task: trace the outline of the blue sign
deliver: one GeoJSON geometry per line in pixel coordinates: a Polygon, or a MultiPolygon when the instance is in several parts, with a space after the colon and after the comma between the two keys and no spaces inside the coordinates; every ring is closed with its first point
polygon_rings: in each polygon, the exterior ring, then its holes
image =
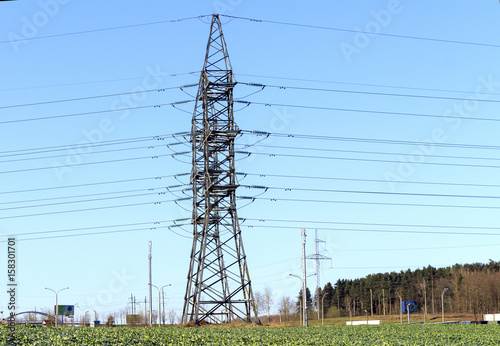
{"type": "Polygon", "coordinates": [[[401,304],[401,312],[404,313],[408,313],[408,312],[412,313],[417,311],[417,305],[416,301],[402,301],[401,304]]]}

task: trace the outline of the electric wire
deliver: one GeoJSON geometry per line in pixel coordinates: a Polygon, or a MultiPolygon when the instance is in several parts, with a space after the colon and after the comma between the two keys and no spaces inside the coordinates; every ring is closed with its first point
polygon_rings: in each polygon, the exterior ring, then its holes
{"type": "Polygon", "coordinates": [[[359,194],[387,195],[392,196],[408,196],[431,197],[461,198],[474,199],[500,199],[500,195],[498,196],[484,195],[461,195],[453,194],[421,193],[397,192],[375,191],[346,190],[328,189],[319,189],[305,188],[287,187],[265,186],[244,185],[240,185],[243,187],[252,188],[256,188],[260,189],[264,188],[267,190],[280,190],[292,192],[295,191],[320,192],[336,193],[359,194]]]}
{"type": "MultiPolygon", "coordinates": [[[[237,99],[233,102],[242,103],[246,103],[269,107],[273,106],[317,110],[335,111],[348,112],[353,112],[371,114],[391,115],[412,117],[431,118],[436,118],[459,119],[464,120],[464,118],[460,116],[449,115],[424,114],[420,113],[400,112],[382,111],[362,109],[339,108],[335,107],[318,106],[290,104],[285,104],[265,102],[256,102],[237,99]]],[[[499,122],[500,119],[496,118],[472,117],[468,117],[467,120],[470,121],[484,121],[499,122]]]]}
{"type": "Polygon", "coordinates": [[[429,145],[440,147],[464,148],[471,149],[483,149],[500,150],[500,146],[496,145],[484,145],[460,143],[441,143],[443,142],[428,143],[416,141],[400,140],[382,139],[372,138],[350,137],[331,136],[304,134],[282,133],[252,130],[241,130],[242,133],[246,135],[265,136],[306,139],[317,140],[347,141],[350,142],[376,143],[396,145],[423,146],[429,145]]]}
{"type": "Polygon", "coordinates": [[[179,104],[186,103],[194,101],[195,100],[188,100],[184,101],[180,101],[171,103],[166,103],[160,104],[139,106],[122,108],[118,108],[110,110],[105,110],[95,111],[89,112],[75,113],[60,115],[46,116],[40,117],[11,120],[0,121],[0,124],[8,124],[25,122],[34,121],[46,120],[67,118],[70,117],[74,117],[86,115],[94,115],[115,112],[135,110],[142,109],[155,108],[159,108],[163,106],[171,106],[175,104],[179,104]]]}
{"type": "MultiPolygon", "coordinates": [[[[310,159],[331,160],[349,161],[366,162],[389,163],[395,163],[399,164],[402,162],[397,160],[379,159],[360,158],[344,157],[315,156],[311,155],[284,154],[280,153],[249,152],[238,151],[237,154],[243,154],[248,156],[252,155],[256,155],[272,157],[281,157],[304,158],[310,159]]],[[[457,163],[433,162],[425,162],[423,161],[418,163],[420,165],[432,165],[443,166],[462,167],[485,168],[490,168],[495,169],[500,168],[500,166],[490,165],[469,164],[457,163]]]]}
{"type": "MultiPolygon", "coordinates": [[[[403,94],[362,91],[347,90],[335,89],[315,88],[307,87],[289,86],[283,85],[274,85],[258,83],[254,83],[238,82],[240,84],[257,87],[262,87],[261,91],[265,88],[275,88],[283,90],[288,89],[295,90],[312,91],[342,93],[363,95],[380,96],[400,97],[417,98],[431,99],[442,100],[447,100],[464,101],[464,98],[454,97],[439,96],[427,95],[403,94]]],[[[500,100],[474,98],[474,101],[483,102],[500,103],[500,100]]]]}
{"type": "MultiPolygon", "coordinates": [[[[180,22],[195,19],[199,19],[211,15],[202,15],[198,16],[190,17],[168,20],[161,21],[142,23],[134,24],[112,27],[87,30],[67,33],[54,34],[52,35],[38,36],[30,38],[22,38],[14,41],[18,42],[36,40],[61,37],[79,35],[100,32],[116,30],[132,28],[162,24],[169,23],[180,22]]],[[[6,41],[0,41],[0,44],[8,43],[12,43],[11,39],[6,41]]]]}
{"type": "Polygon", "coordinates": [[[400,206],[421,207],[444,208],[459,208],[482,209],[488,209],[495,210],[500,209],[500,206],[489,206],[467,205],[434,204],[414,203],[402,203],[380,202],[355,201],[335,200],[307,199],[278,198],[253,197],[243,196],[237,196],[237,198],[243,199],[250,199],[263,200],[273,202],[281,201],[284,202],[298,202],[302,203],[306,202],[315,203],[322,203],[345,204],[370,205],[391,206],[400,206]]]}
{"type": "MultiPolygon", "coordinates": [[[[35,106],[51,104],[79,101],[94,99],[112,97],[137,94],[137,91],[130,92],[116,93],[112,94],[98,95],[84,97],[65,99],[57,100],[45,101],[30,103],[10,105],[4,106],[0,106],[0,109],[7,109],[23,107],[35,106]]],[[[153,89],[141,89],[140,93],[163,92],[168,90],[181,89],[181,91],[183,87],[188,87],[193,85],[183,85],[185,86],[172,87],[153,89]]]]}
{"type": "MultiPolygon", "coordinates": [[[[308,82],[330,84],[336,84],[354,86],[370,87],[383,88],[387,88],[407,90],[430,91],[434,91],[451,93],[470,94],[477,95],[477,91],[457,90],[445,89],[429,88],[413,87],[392,85],[374,84],[365,83],[343,82],[326,80],[311,79],[277,76],[246,74],[237,73],[236,76],[250,77],[271,79],[286,80],[304,82],[308,82]]],[[[489,92],[488,95],[500,95],[500,93],[489,92]]]]}
{"type": "MultiPolygon", "coordinates": [[[[221,14],[221,16],[228,18],[250,21],[251,22],[274,24],[288,26],[313,29],[318,29],[332,31],[355,33],[366,34],[364,31],[358,30],[346,29],[314,25],[296,23],[279,21],[258,19],[221,14]]],[[[409,35],[399,35],[395,34],[370,32],[370,35],[382,36],[396,38],[425,41],[434,42],[456,44],[478,46],[485,47],[500,48],[500,44],[494,44],[465,41],[454,40],[433,38],[413,36],[409,35]]]]}
{"type": "Polygon", "coordinates": [[[111,184],[122,183],[126,183],[139,181],[150,180],[158,180],[166,178],[171,178],[177,175],[166,175],[164,176],[157,176],[141,178],[137,178],[120,180],[114,180],[110,181],[89,183],[72,185],[62,186],[49,187],[28,189],[24,190],[19,190],[0,192],[0,195],[5,194],[10,194],[42,191],[62,189],[94,186],[111,184]]]}
{"type": "MultiPolygon", "coordinates": [[[[351,153],[359,154],[382,155],[405,155],[405,153],[397,152],[364,151],[360,150],[329,149],[325,148],[298,147],[263,145],[259,145],[256,143],[249,145],[243,145],[242,147],[246,148],[251,147],[256,147],[278,149],[296,150],[313,151],[328,152],[351,153]]],[[[500,158],[485,157],[469,156],[441,155],[432,154],[428,154],[427,157],[438,158],[460,159],[475,160],[486,160],[499,161],[500,158]]]]}
{"type": "MultiPolygon", "coordinates": [[[[321,227],[314,227],[314,229],[325,231],[348,232],[379,233],[419,234],[440,235],[450,235],[457,236],[455,235],[470,236],[500,236],[500,233],[490,233],[468,232],[455,232],[433,231],[399,230],[391,230],[369,229],[333,228],[321,227]]],[[[250,225],[243,225],[240,227],[257,228],[262,228],[275,230],[280,229],[288,230],[289,229],[297,231],[297,227],[287,226],[280,226],[250,225]]]]}

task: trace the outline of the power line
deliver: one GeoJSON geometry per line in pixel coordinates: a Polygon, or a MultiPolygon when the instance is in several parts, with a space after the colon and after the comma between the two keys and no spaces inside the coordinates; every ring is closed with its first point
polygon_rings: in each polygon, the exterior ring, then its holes
{"type": "MultiPolygon", "coordinates": [[[[113,79],[82,82],[65,83],[61,84],[42,85],[36,86],[22,87],[16,88],[0,89],[0,91],[14,91],[18,90],[37,89],[43,88],[60,87],[89,84],[95,84],[102,83],[115,82],[135,80],[144,80],[144,75],[139,77],[133,77],[113,79]]],[[[195,71],[191,72],[180,73],[168,74],[158,74],[154,76],[161,77],[174,77],[184,75],[190,75],[194,74],[198,75],[201,71],[195,71]]]]}
{"type": "MultiPolygon", "coordinates": [[[[152,22],[135,24],[120,26],[106,28],[94,29],[82,31],[66,33],[55,34],[53,35],[39,36],[31,38],[25,38],[18,40],[16,40],[17,42],[43,39],[60,37],[78,35],[92,33],[122,29],[138,27],[156,25],[161,24],[178,22],[195,19],[198,19],[209,16],[211,15],[201,15],[199,16],[182,18],[178,19],[169,20],[152,22]]],[[[7,41],[0,41],[0,44],[11,43],[11,39],[7,41]]]]}
{"type": "Polygon", "coordinates": [[[150,205],[158,205],[169,202],[173,202],[176,200],[164,200],[160,201],[154,201],[138,203],[124,204],[116,205],[87,208],[71,210],[48,212],[19,215],[9,216],[4,216],[0,217],[0,219],[7,219],[22,218],[40,216],[44,216],[60,214],[79,212],[90,211],[109,209],[117,208],[130,207],[150,205]]]}
{"type": "MultiPolygon", "coordinates": [[[[310,180],[314,179],[321,180],[335,180],[344,181],[367,182],[375,182],[388,183],[388,180],[378,179],[366,179],[356,178],[334,177],[307,176],[289,175],[270,174],[264,173],[239,173],[245,176],[256,176],[262,178],[270,177],[285,178],[307,179],[310,180]]],[[[462,183],[440,182],[418,181],[398,181],[397,183],[405,184],[430,185],[458,186],[479,187],[500,187],[500,185],[490,184],[484,184],[462,183]]]]}
{"type": "MultiPolygon", "coordinates": [[[[299,150],[311,151],[330,152],[351,153],[362,154],[385,155],[405,155],[405,153],[387,152],[366,151],[356,150],[333,149],[321,148],[300,147],[280,146],[264,145],[253,144],[249,145],[239,145],[245,147],[253,147],[272,148],[276,149],[299,150]]],[[[440,155],[431,154],[427,156],[434,158],[445,158],[458,159],[481,160],[487,160],[500,161],[500,158],[469,156],[440,155]]]]}
{"type": "Polygon", "coordinates": [[[21,169],[6,171],[1,171],[0,174],[4,174],[17,173],[32,171],[51,169],[55,169],[65,167],[75,167],[89,165],[105,164],[130,161],[148,159],[159,159],[157,158],[172,156],[172,154],[165,154],[163,155],[147,156],[128,158],[108,160],[102,161],[85,163],[64,165],[60,167],[45,167],[29,168],[21,169]]]}
{"type": "MultiPolygon", "coordinates": [[[[57,100],[45,101],[30,103],[12,105],[4,106],[0,106],[0,109],[7,109],[23,107],[34,106],[59,103],[79,101],[94,99],[119,96],[126,95],[137,94],[137,91],[133,92],[129,92],[110,94],[90,96],[85,97],[65,99],[57,100]]],[[[166,91],[181,88],[185,88],[193,85],[183,85],[185,86],[163,88],[159,89],[141,90],[140,93],[162,92],[166,91]]]]}
{"type": "Polygon", "coordinates": [[[264,219],[242,218],[242,220],[265,222],[293,223],[300,224],[327,224],[344,225],[365,226],[398,227],[430,228],[447,229],[468,229],[491,230],[500,231],[500,227],[471,226],[455,225],[444,225],[422,224],[405,224],[383,223],[350,222],[334,221],[303,220],[277,219],[264,219]]]}
{"type": "MultiPolygon", "coordinates": [[[[394,160],[373,159],[365,158],[337,157],[318,156],[306,155],[283,154],[273,153],[253,152],[249,152],[239,151],[237,153],[241,154],[252,155],[262,155],[272,157],[283,157],[304,158],[313,159],[330,160],[353,161],[371,162],[390,163],[396,163],[400,164],[402,161],[394,160]]],[[[500,168],[500,166],[488,165],[466,164],[454,163],[432,162],[420,162],[417,164],[426,165],[451,166],[458,167],[490,168],[500,168]]]]}
{"type": "MultiPolygon", "coordinates": [[[[276,76],[261,75],[245,74],[238,73],[237,76],[252,77],[258,78],[275,79],[287,80],[305,82],[321,83],[330,84],[336,84],[354,86],[372,87],[383,88],[402,89],[407,90],[430,91],[446,92],[450,93],[471,94],[475,95],[478,93],[476,91],[456,90],[445,89],[427,88],[422,88],[402,86],[391,85],[373,84],[364,83],[344,82],[340,82],[328,80],[307,79],[303,78],[284,77],[276,76]]],[[[500,95],[499,93],[491,93],[491,95],[500,95]]]]}
{"type": "Polygon", "coordinates": [[[316,140],[324,140],[341,141],[356,142],[379,143],[383,144],[417,146],[428,146],[460,148],[475,149],[483,149],[500,150],[500,146],[492,145],[482,145],[458,143],[428,143],[416,141],[396,140],[379,139],[373,138],[349,137],[329,136],[305,134],[281,133],[275,133],[262,131],[248,130],[242,130],[243,134],[249,134],[259,136],[268,136],[292,138],[296,138],[316,140]]]}
{"type": "Polygon", "coordinates": [[[323,189],[302,188],[288,187],[275,187],[265,186],[245,185],[241,185],[242,187],[263,189],[261,188],[272,190],[295,191],[319,192],[340,193],[363,194],[383,195],[398,196],[408,196],[431,197],[438,197],[461,198],[467,198],[496,199],[500,199],[500,196],[474,195],[464,195],[442,194],[411,193],[396,192],[374,191],[347,190],[323,189]]]}
{"type": "MultiPolygon", "coordinates": [[[[443,115],[425,114],[402,112],[378,111],[373,110],[353,109],[344,108],[328,107],[317,106],[299,105],[285,104],[257,102],[253,102],[242,100],[235,100],[234,102],[242,103],[247,104],[252,104],[264,106],[274,106],[296,108],[306,109],[321,110],[334,111],[353,112],[373,114],[392,115],[415,117],[444,118],[443,115]]],[[[466,119],[468,120],[500,122],[500,119],[496,118],[487,118],[477,117],[473,118],[471,117],[466,119]]],[[[463,120],[464,118],[460,116],[447,115],[446,118],[451,119],[459,119],[463,120]]]]}
{"type": "MultiPolygon", "coordinates": [[[[142,178],[138,178],[121,180],[117,180],[102,182],[98,182],[82,184],[63,186],[52,187],[38,188],[22,190],[8,191],[4,192],[0,192],[0,195],[5,194],[9,194],[30,192],[45,191],[50,190],[63,189],[81,187],[85,187],[101,185],[109,184],[122,183],[149,180],[159,180],[165,178],[169,178],[179,176],[177,175],[168,175],[164,176],[158,176],[142,178]]],[[[184,175],[183,173],[179,175],[184,175]]]]}
{"type": "MultiPolygon", "coordinates": [[[[338,228],[315,227],[315,229],[324,231],[347,232],[389,233],[412,234],[420,234],[443,235],[464,235],[471,236],[469,235],[478,236],[500,236],[500,233],[487,233],[465,232],[454,232],[432,231],[422,231],[408,230],[404,231],[400,230],[391,230],[369,229],[352,229],[344,228],[346,229],[338,228]]],[[[291,229],[295,231],[297,230],[297,227],[285,226],[279,226],[249,225],[243,225],[242,226],[250,228],[265,228],[274,230],[279,229],[291,229]]]]}
{"type": "MultiPolygon", "coordinates": [[[[229,18],[243,20],[254,22],[263,23],[291,26],[304,28],[343,32],[366,34],[365,32],[359,30],[355,30],[338,28],[304,24],[287,22],[268,20],[250,18],[244,17],[240,17],[228,15],[220,15],[229,18]]],[[[446,43],[468,45],[477,46],[499,48],[500,46],[497,44],[493,44],[472,42],[453,40],[433,38],[420,37],[416,36],[381,33],[370,32],[369,34],[372,35],[406,39],[417,40],[433,42],[446,43]]]]}
{"type": "MultiPolygon", "coordinates": [[[[55,146],[33,148],[12,150],[0,152],[0,157],[6,157],[38,154],[68,150],[79,150],[90,146],[90,148],[106,146],[127,144],[151,141],[162,141],[167,138],[175,138],[178,136],[184,137],[187,133],[173,133],[175,134],[156,135],[139,137],[104,141],[94,142],[88,142],[76,144],[71,144],[55,146]]],[[[186,142],[181,142],[162,144],[168,147],[171,146],[180,144],[186,142]]]]}
{"type": "Polygon", "coordinates": [[[56,119],[86,115],[93,115],[107,113],[134,110],[152,108],[159,108],[163,106],[173,106],[177,104],[180,104],[192,102],[194,100],[187,100],[185,101],[181,101],[170,103],[158,104],[154,105],[150,105],[131,107],[122,108],[118,109],[87,112],[58,115],[41,117],[12,120],[1,121],[0,124],[8,124],[24,122],[33,121],[56,119]]]}
{"type": "Polygon", "coordinates": [[[66,199],[93,197],[111,195],[127,193],[132,193],[143,192],[147,191],[149,193],[134,195],[124,196],[120,196],[88,200],[69,201],[63,203],[45,204],[24,206],[8,208],[4,208],[1,210],[6,210],[28,208],[40,207],[56,205],[76,203],[80,203],[92,201],[99,201],[103,200],[112,199],[132,197],[136,197],[148,195],[161,194],[166,194],[166,192],[178,192],[184,190],[170,190],[170,188],[176,188],[180,187],[179,185],[172,187],[161,187],[147,188],[131,190],[126,190],[110,192],[103,192],[91,194],[79,195],[56,197],[38,199],[24,200],[20,201],[0,202],[0,205],[20,204],[27,203],[39,202],[43,202],[66,199]],[[158,190],[164,190],[163,193],[157,192],[151,192],[158,190]]]}
{"type": "Polygon", "coordinates": [[[281,201],[288,202],[297,202],[326,203],[347,204],[370,205],[381,205],[400,206],[423,207],[432,207],[455,208],[460,208],[483,209],[500,209],[500,206],[485,206],[463,205],[436,204],[405,203],[376,202],[356,201],[334,200],[307,199],[276,198],[253,197],[243,196],[237,196],[241,199],[262,200],[273,202],[281,201]]]}
{"type": "MultiPolygon", "coordinates": [[[[307,87],[287,86],[283,85],[274,85],[255,83],[249,83],[239,82],[239,84],[243,84],[245,85],[266,88],[272,88],[298,90],[312,91],[331,92],[340,93],[359,94],[377,96],[405,97],[414,98],[436,99],[441,100],[450,100],[463,101],[464,98],[439,96],[425,95],[406,94],[386,93],[375,92],[361,91],[345,90],[337,89],[313,88],[307,87]]],[[[493,100],[481,99],[475,98],[474,101],[481,102],[485,102],[500,103],[500,100],[493,100]]]]}

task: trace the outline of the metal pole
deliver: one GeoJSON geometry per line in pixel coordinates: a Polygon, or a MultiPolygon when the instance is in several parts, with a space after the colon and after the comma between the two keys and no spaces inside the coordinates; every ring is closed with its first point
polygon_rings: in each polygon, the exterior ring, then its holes
{"type": "Polygon", "coordinates": [[[57,328],[57,322],[58,324],[57,318],[58,300],[58,293],[63,290],[69,289],[69,287],[63,288],[57,291],[57,292],[54,290],[50,288],[45,287],[45,289],[52,291],[55,293],[55,299],[54,316],[55,325],[57,328]]]}
{"type": "Polygon", "coordinates": [[[398,296],[400,300],[400,304],[399,308],[400,314],[400,323],[402,324],[402,299],[399,293],[400,292],[395,291],[395,292],[398,296]]]}
{"type": "Polygon", "coordinates": [[[149,261],[149,288],[150,306],[149,323],[149,327],[153,326],[152,325],[152,273],[151,269],[152,249],[152,241],[149,241],[149,257],[148,255],[149,261]]]}
{"type": "Polygon", "coordinates": [[[161,287],[162,295],[162,299],[163,309],[162,307],[163,314],[162,316],[163,324],[165,324],[165,313],[164,296],[164,288],[167,287],[171,286],[171,284],[166,284],[168,285],[165,285],[161,287]]]}
{"type": "Polygon", "coordinates": [[[306,254],[305,250],[306,240],[306,230],[302,228],[301,233],[302,231],[302,237],[303,241],[302,241],[303,263],[303,288],[302,290],[303,294],[302,299],[303,297],[303,315],[304,313],[303,319],[304,323],[302,324],[307,327],[308,326],[307,305],[307,297],[306,290],[307,292],[306,277],[306,254]]]}
{"type": "Polygon", "coordinates": [[[324,326],[324,299],[326,295],[327,294],[323,294],[322,298],[322,302],[321,306],[322,310],[322,326],[324,326]]]}

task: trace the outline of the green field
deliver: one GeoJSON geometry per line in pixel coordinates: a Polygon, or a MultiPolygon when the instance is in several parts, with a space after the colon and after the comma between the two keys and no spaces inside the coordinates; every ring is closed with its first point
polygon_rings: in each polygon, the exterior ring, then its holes
{"type": "Polygon", "coordinates": [[[12,342],[7,340],[10,331],[5,327],[1,327],[2,339],[1,345],[500,345],[500,325],[428,325],[418,324],[416,325],[401,325],[316,327],[302,328],[293,327],[289,328],[269,328],[265,327],[245,328],[180,328],[176,327],[162,328],[132,328],[118,327],[114,328],[40,327],[18,326],[12,334],[16,337],[12,342]]]}

